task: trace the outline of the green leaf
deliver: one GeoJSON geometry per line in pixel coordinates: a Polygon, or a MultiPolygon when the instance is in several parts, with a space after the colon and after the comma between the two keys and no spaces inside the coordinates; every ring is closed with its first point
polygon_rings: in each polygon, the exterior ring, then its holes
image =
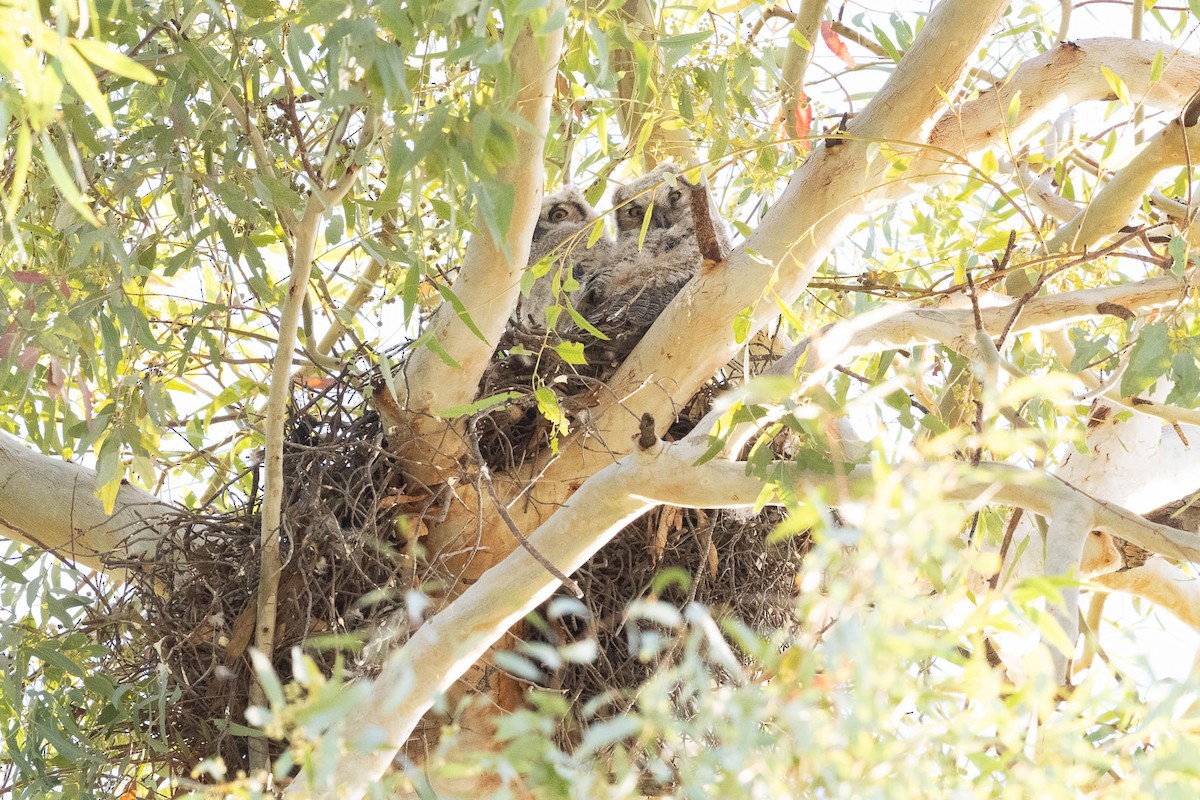
{"type": "Polygon", "coordinates": [[[414,345],[423,344],[433,352],[448,366],[455,368],[461,368],[461,364],[450,355],[440,343],[435,336],[431,334],[423,336],[413,343],[414,345]]]}
{"type": "Polygon", "coordinates": [[[124,474],[124,468],[120,458],[120,443],[114,431],[110,430],[103,442],[97,455],[95,495],[102,503],[106,514],[112,513],[124,474]]]}
{"type": "Polygon", "coordinates": [[[100,223],[88,206],[82,194],[72,179],[68,170],[47,134],[43,132],[41,136],[42,153],[44,161],[55,185],[62,194],[67,203],[85,219],[92,224],[98,227],[100,223]]]}
{"type": "Polygon", "coordinates": [[[901,59],[903,55],[899,49],[894,45],[883,30],[876,25],[873,25],[873,30],[880,46],[884,49],[888,56],[898,63],[901,59]]]}
{"type": "Polygon", "coordinates": [[[712,30],[706,30],[693,33],[677,35],[660,39],[658,44],[662,52],[664,65],[668,68],[672,67],[692,50],[698,44],[709,38],[712,34],[712,30]]]}
{"type": "Polygon", "coordinates": [[[277,708],[285,707],[287,703],[282,684],[270,661],[259,650],[251,648],[249,652],[253,666],[259,682],[270,705],[277,708]]]}
{"type": "Polygon", "coordinates": [[[76,51],[69,46],[58,51],[58,62],[65,80],[79,95],[82,100],[88,105],[99,120],[106,127],[113,125],[113,119],[106,100],[100,88],[92,69],[76,51]]]}
{"type": "Polygon", "coordinates": [[[790,41],[805,51],[812,52],[812,44],[797,27],[792,27],[789,32],[788,36],[790,41]]]}
{"type": "Polygon", "coordinates": [[[753,309],[748,307],[740,310],[735,317],[733,321],[733,331],[735,335],[735,341],[739,344],[744,343],[748,337],[753,323],[753,309]]]}
{"type": "Polygon", "coordinates": [[[1168,245],[1168,252],[1172,257],[1172,271],[1178,275],[1182,275],[1186,267],[1187,259],[1187,242],[1182,236],[1174,235],[1168,245]]]}
{"type": "Polygon", "coordinates": [[[436,416],[445,419],[452,419],[466,416],[493,408],[521,395],[519,391],[508,391],[486,397],[472,403],[449,407],[436,412],[436,416]]]}
{"type": "Polygon", "coordinates": [[[1158,82],[1162,77],[1164,69],[1164,62],[1163,53],[1160,49],[1155,55],[1152,64],[1150,79],[1151,82],[1158,82]]]}
{"type": "Polygon", "coordinates": [[[1121,395],[1125,397],[1135,397],[1147,389],[1171,368],[1171,354],[1170,335],[1165,323],[1160,322],[1145,326],[1133,346],[1127,369],[1122,377],[1120,389],[1121,395]]]}
{"type": "Polygon", "coordinates": [[[600,340],[606,341],[610,338],[601,332],[577,311],[574,306],[568,303],[567,308],[568,313],[575,324],[590,335],[600,340]]]}
{"type": "Polygon", "coordinates": [[[552,424],[559,435],[567,435],[569,422],[558,401],[558,397],[552,390],[545,386],[535,388],[535,398],[537,402],[539,412],[552,424]]]}
{"type": "Polygon", "coordinates": [[[450,303],[455,311],[457,316],[480,341],[487,343],[487,339],[473,321],[460,299],[452,292],[448,286],[438,284],[437,288],[443,299],[450,303]]]}
{"type": "Polygon", "coordinates": [[[261,19],[273,15],[275,11],[275,3],[271,0],[242,0],[239,6],[246,14],[249,18],[261,19]]]}
{"type": "Polygon", "coordinates": [[[1200,369],[1193,351],[1174,354],[1171,368],[1172,388],[1166,400],[1167,404],[1189,408],[1194,408],[1200,395],[1200,369]]]}
{"type": "Polygon", "coordinates": [[[588,363],[584,355],[584,345],[581,343],[564,341],[557,344],[554,348],[563,361],[569,364],[575,364],[584,365],[588,363]]]}
{"type": "Polygon", "coordinates": [[[1013,96],[1009,104],[1007,114],[1007,124],[1009,128],[1015,127],[1019,119],[1021,102],[1021,92],[1017,91],[1013,96]]]}
{"type": "Polygon", "coordinates": [[[22,199],[25,188],[32,150],[32,138],[30,129],[25,125],[20,125],[18,129],[15,150],[13,158],[13,174],[6,220],[12,222],[22,199]]]}
{"type": "Polygon", "coordinates": [[[1129,90],[1125,82],[1108,68],[1102,65],[1101,70],[1110,88],[1120,101],[1125,104],[1130,104],[1129,90]]]}
{"type": "Polygon", "coordinates": [[[148,69],[125,55],[114,50],[107,44],[99,41],[83,39],[71,39],[70,43],[82,56],[95,65],[116,75],[152,85],[158,84],[158,77],[148,69]]]}
{"type": "Polygon", "coordinates": [[[1101,335],[1095,338],[1085,338],[1081,333],[1078,337],[1072,336],[1072,342],[1076,349],[1068,370],[1074,373],[1078,373],[1093,365],[1094,361],[1102,352],[1106,352],[1110,341],[1108,335],[1101,335]]]}

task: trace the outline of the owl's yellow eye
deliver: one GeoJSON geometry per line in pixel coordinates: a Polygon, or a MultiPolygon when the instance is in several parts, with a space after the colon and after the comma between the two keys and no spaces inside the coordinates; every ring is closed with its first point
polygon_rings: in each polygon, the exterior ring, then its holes
{"type": "Polygon", "coordinates": [[[553,207],[549,214],[550,221],[555,222],[561,221],[567,218],[569,215],[569,210],[562,205],[553,207]]]}
{"type": "Polygon", "coordinates": [[[669,200],[671,203],[675,203],[679,201],[682,196],[682,192],[677,189],[671,191],[669,195],[669,200]]]}
{"type": "Polygon", "coordinates": [[[631,206],[626,209],[626,215],[631,218],[641,218],[644,214],[643,210],[637,206],[631,206]]]}

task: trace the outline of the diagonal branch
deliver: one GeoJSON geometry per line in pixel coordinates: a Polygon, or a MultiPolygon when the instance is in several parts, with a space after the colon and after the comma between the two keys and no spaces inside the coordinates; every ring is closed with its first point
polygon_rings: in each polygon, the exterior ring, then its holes
{"type": "MultiPolygon", "coordinates": [[[[611,394],[639,413],[650,412],[664,429],[672,417],[672,407],[685,399],[735,354],[739,345],[730,322],[744,309],[752,308],[755,330],[776,314],[773,304],[759,302],[767,285],[773,282],[785,302],[799,297],[837,237],[866,207],[867,194],[881,183],[886,159],[869,160],[867,141],[922,141],[944,106],[944,94],[956,86],[974,52],[1006,5],[1002,0],[948,0],[937,5],[917,39],[879,93],[849,125],[848,138],[836,147],[818,146],[794,174],[785,191],[747,241],[730,255],[725,269],[706,271],[686,287],[656,322],[610,382],[611,394]],[[695,330],[720,332],[721,340],[706,348],[695,348],[695,330]],[[680,353],[696,354],[689,358],[668,357],[680,353]]],[[[606,439],[624,453],[637,420],[610,405],[597,416],[606,439]]]]}
{"type": "Polygon", "coordinates": [[[1046,250],[1051,254],[1088,249],[1103,238],[1120,230],[1139,207],[1159,173],[1169,168],[1187,165],[1195,154],[1200,153],[1200,127],[1194,125],[1185,127],[1181,118],[1176,118],[1169,123],[1145,145],[1130,162],[1116,172],[1086,207],[1056,231],[1055,235],[1046,242],[1046,250]]]}

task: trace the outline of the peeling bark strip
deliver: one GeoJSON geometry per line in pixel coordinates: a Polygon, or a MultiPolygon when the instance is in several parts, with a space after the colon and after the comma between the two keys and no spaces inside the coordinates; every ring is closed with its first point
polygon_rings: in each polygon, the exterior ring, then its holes
{"type": "Polygon", "coordinates": [[[1101,302],[1096,307],[1097,313],[1115,316],[1125,321],[1136,318],[1136,314],[1129,309],[1116,303],[1108,302],[1101,302]]]}
{"type": "Polygon", "coordinates": [[[709,262],[718,263],[723,261],[726,255],[722,250],[714,225],[707,184],[702,182],[692,187],[690,198],[690,207],[698,245],[706,267],[709,262]]]}

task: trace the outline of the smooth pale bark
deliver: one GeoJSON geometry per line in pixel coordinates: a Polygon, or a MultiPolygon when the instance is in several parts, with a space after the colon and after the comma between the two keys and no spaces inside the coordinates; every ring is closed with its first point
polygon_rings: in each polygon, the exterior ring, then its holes
{"type": "MultiPolygon", "coordinates": [[[[1200,488],[1200,427],[1189,425],[1163,425],[1161,420],[1141,414],[1120,415],[1125,409],[1105,399],[1095,401],[1085,439],[1086,452],[1071,452],[1054,474],[1092,498],[1139,513],[1148,513],[1200,488]]],[[[1050,523],[1043,538],[1030,515],[1025,514],[1014,529],[1009,555],[1017,563],[1003,566],[1001,574],[1011,581],[1046,575],[1079,575],[1109,589],[1131,592],[1162,605],[1190,623],[1198,617],[1190,608],[1195,588],[1183,579],[1183,572],[1165,562],[1162,557],[1195,561],[1197,554],[1171,545],[1145,548],[1156,554],[1145,566],[1122,572],[1123,556],[1112,538],[1114,534],[1095,527],[1060,528],[1050,523]],[[1166,576],[1171,578],[1155,585],[1155,579],[1166,576]]],[[[1012,636],[998,635],[994,642],[1005,664],[1019,674],[1023,655],[1030,644],[1012,636]]],[[[1054,613],[1073,643],[1077,634],[1077,586],[1064,590],[1064,603],[1054,613]]]]}
{"type": "MultiPolygon", "coordinates": [[[[778,294],[789,302],[802,291],[815,268],[833,235],[871,205],[911,196],[966,157],[1003,142],[1016,151],[1037,126],[1082,102],[1115,100],[1100,68],[1104,65],[1125,80],[1133,97],[1151,108],[1179,110],[1200,84],[1200,55],[1181,51],[1164,53],[1164,71],[1159,81],[1150,82],[1151,65],[1162,46],[1151,42],[1106,38],[1064,44],[1021,65],[1005,83],[942,115],[928,136],[929,145],[908,171],[909,179],[884,186],[875,171],[864,169],[867,141],[898,143],[922,141],[924,125],[917,120],[927,111],[932,115],[943,101],[934,87],[951,88],[956,80],[937,81],[942,74],[936,54],[928,54],[921,66],[927,83],[924,95],[913,86],[923,73],[915,68],[918,45],[931,41],[952,53],[963,40],[934,27],[935,20],[957,31],[972,30],[971,23],[956,16],[977,13],[981,22],[992,11],[991,4],[953,8],[947,2],[939,5],[910,53],[902,61],[892,79],[850,127],[849,135],[864,140],[817,148],[800,169],[759,229],[731,256],[726,268],[705,273],[687,287],[655,324],[610,384],[612,397],[667,424],[670,409],[684,400],[735,351],[730,322],[739,310],[755,305],[768,280],[775,279],[778,294]],[[1020,99],[1014,126],[1008,127],[1008,113],[1018,92],[1020,99]],[[703,344],[696,342],[696,331],[709,332],[703,344]],[[768,263],[761,264],[749,254],[756,252],[768,263]],[[723,333],[726,338],[718,344],[711,339],[723,333]],[[701,359],[678,356],[699,352],[701,359]],[[885,112],[897,114],[893,125],[885,112]]],[[[625,448],[637,420],[612,411],[600,426],[609,442],[625,448]]],[[[774,314],[771,302],[761,302],[754,327],[774,314]]]]}
{"type": "Polygon", "coordinates": [[[1116,100],[1100,67],[1105,67],[1124,80],[1134,101],[1153,109],[1177,111],[1183,107],[1200,83],[1200,54],[1166,48],[1160,43],[1114,38],[1096,38],[1063,44],[1037,57],[1023,62],[1003,84],[980,94],[978,98],[945,115],[933,129],[923,158],[913,165],[915,174],[939,172],[948,162],[947,155],[967,156],[998,144],[1008,150],[1010,156],[1018,150],[1035,127],[1084,102],[1116,100]],[[1158,81],[1150,81],[1152,65],[1158,52],[1163,52],[1164,70],[1158,81]],[[1015,121],[1010,125],[1009,112],[1018,93],[1020,97],[1015,121]]]}
{"type": "MultiPolygon", "coordinates": [[[[829,327],[797,345],[770,368],[770,374],[789,375],[798,372],[803,381],[797,386],[797,394],[820,381],[830,370],[859,356],[922,345],[943,344],[971,358],[979,358],[973,309],[960,307],[944,308],[925,306],[919,302],[886,307],[829,327]]],[[[1035,298],[1023,307],[1010,332],[1019,333],[1064,325],[1104,315],[1103,304],[1111,304],[1137,313],[1181,302],[1185,281],[1169,276],[1124,285],[1082,290],[1035,298]]],[[[995,337],[1005,328],[1018,305],[1015,299],[997,292],[980,293],[980,316],[985,332],[995,337]]],[[[776,420],[768,416],[755,425],[745,424],[730,436],[726,451],[737,454],[757,429],[776,420]]],[[[696,426],[696,432],[705,435],[712,431],[725,410],[719,405],[696,426]]],[[[1138,407],[1149,412],[1167,413],[1161,404],[1154,403],[1138,407]]],[[[1178,408],[1176,415],[1186,419],[1194,413],[1178,408]]]]}
{"type": "MultiPolygon", "coordinates": [[[[804,357],[804,373],[817,378],[838,364],[857,356],[902,347],[939,343],[953,347],[957,341],[967,353],[974,349],[975,319],[971,308],[924,308],[914,304],[887,307],[832,326],[796,348],[785,357],[781,363],[795,365],[804,357]]],[[[1011,330],[1017,332],[1028,332],[1050,327],[1062,327],[1072,323],[1103,316],[1107,313],[1103,308],[1108,303],[1137,313],[1182,302],[1185,282],[1171,275],[1123,285],[1100,287],[1034,298],[1023,306],[1011,330]]],[[[999,336],[1019,306],[1014,298],[991,292],[986,297],[995,303],[981,303],[980,316],[983,328],[990,336],[999,336]]]]}
{"type": "MultiPolygon", "coordinates": [[[[293,240],[291,272],[280,311],[276,347],[272,363],[265,419],[264,481],[260,533],[260,560],[254,642],[256,648],[270,660],[274,652],[280,574],[282,566],[280,537],[283,498],[285,427],[286,412],[292,396],[291,364],[296,344],[300,316],[312,270],[318,228],[324,216],[325,203],[320,194],[312,194],[308,199],[304,213],[292,228],[293,240]]],[[[248,741],[251,770],[260,771],[270,768],[268,744],[264,738],[253,738],[248,741]]],[[[266,696],[260,683],[251,684],[249,696],[252,705],[265,705],[266,696]]],[[[349,174],[345,180],[345,190],[354,180],[349,174]]]]}
{"type": "MultiPolygon", "coordinates": [[[[1106,400],[1096,400],[1085,440],[1086,452],[1072,452],[1055,472],[1060,478],[1092,496],[1139,513],[1147,513],[1200,489],[1200,427],[1192,425],[1163,425],[1160,420],[1142,414],[1122,415],[1124,409],[1106,400]]],[[[1023,518],[1014,532],[1014,545],[1010,553],[1022,553],[1012,577],[1018,578],[1046,574],[1044,549],[1039,546],[1019,547],[1024,538],[1039,536],[1031,521],[1023,518]]],[[[1082,556],[1084,575],[1104,574],[1120,567],[1120,554],[1100,536],[1089,541],[1082,556]]],[[[1195,558],[1177,551],[1147,548],[1172,558],[1195,558]]]]}
{"type": "Polygon", "coordinates": [[[1017,182],[1022,188],[1022,195],[1047,215],[1061,222],[1066,222],[1077,216],[1080,212],[1079,207],[1073,202],[1059,195],[1048,180],[1041,176],[1036,176],[1022,165],[1017,171],[1017,182]]]}
{"type": "Polygon", "coordinates": [[[1200,579],[1186,572],[1160,556],[1153,556],[1142,565],[1119,571],[1110,572],[1091,577],[1090,582],[1108,590],[1125,592],[1144,599],[1169,611],[1196,631],[1200,633],[1200,579]]]}
{"type": "MultiPolygon", "coordinates": [[[[8,434],[0,433],[0,536],[45,549],[70,562],[97,570],[106,569],[106,560],[117,562],[135,560],[152,552],[156,536],[155,521],[178,510],[140,489],[128,484],[121,485],[111,514],[106,513],[101,502],[94,495],[97,475],[93,470],[34,452],[8,434]],[[131,536],[144,529],[144,533],[131,542],[131,536]]],[[[126,570],[117,568],[109,571],[114,577],[121,578],[126,570]]]]}
{"type": "Polygon", "coordinates": [[[754,233],[718,268],[705,270],[683,290],[658,319],[609,383],[611,400],[595,414],[596,423],[609,445],[621,453],[627,452],[641,412],[651,412],[662,432],[670,425],[673,409],[684,402],[739,350],[732,322],[742,309],[753,308],[753,333],[778,314],[775,304],[762,293],[772,280],[781,299],[790,303],[800,296],[837,237],[866,209],[870,193],[882,184],[886,158],[869,159],[869,142],[923,140],[945,106],[942,92],[952,93],[965,71],[967,62],[1007,4],[1001,0],[947,0],[937,5],[914,43],[885,84],[860,115],[850,123],[845,141],[816,147],[795,174],[754,233]],[[631,416],[617,404],[638,412],[631,416]]]}
{"type": "MultiPolygon", "coordinates": [[[[537,36],[527,27],[515,42],[510,56],[518,89],[511,109],[527,123],[514,129],[515,155],[513,162],[498,170],[497,183],[513,187],[513,216],[502,239],[495,240],[480,217],[451,290],[482,337],[470,329],[450,302],[441,304],[423,335],[434,338],[453,364],[427,347],[416,347],[394,385],[401,394],[396,403],[380,403],[379,408],[387,425],[396,427],[399,437],[396,447],[425,483],[436,484],[442,468],[453,468],[457,437],[446,437],[447,424],[435,416],[441,410],[470,402],[518,298],[520,277],[527,264],[531,238],[539,214],[544,180],[543,153],[563,38],[562,28],[537,36]],[[443,451],[422,445],[428,441],[444,444],[443,451]]],[[[545,11],[550,18],[562,9],[562,0],[553,0],[545,11]]],[[[403,322],[383,320],[383,329],[402,330],[403,322]]]]}
{"type": "Polygon", "coordinates": [[[1049,253],[1070,252],[1088,248],[1125,226],[1151,189],[1156,178],[1165,169],[1186,165],[1196,155],[1200,155],[1200,126],[1186,127],[1176,118],[1154,136],[1130,161],[1113,175],[1088,205],[1046,242],[1046,249],[1049,253]]]}

